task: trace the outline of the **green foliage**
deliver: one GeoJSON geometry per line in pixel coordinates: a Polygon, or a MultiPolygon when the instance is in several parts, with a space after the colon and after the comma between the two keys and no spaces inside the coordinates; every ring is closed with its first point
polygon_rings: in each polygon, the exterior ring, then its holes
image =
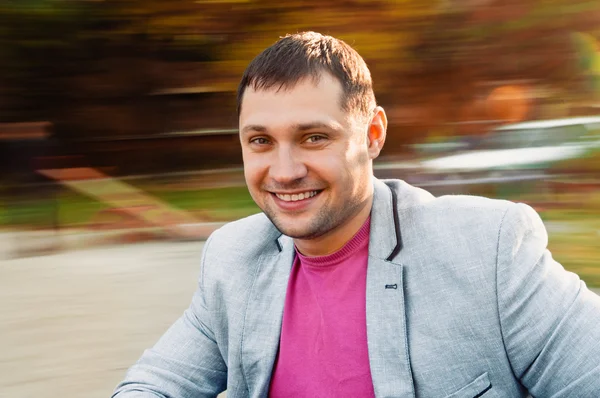
{"type": "Polygon", "coordinates": [[[587,73],[600,74],[600,48],[596,39],[592,35],[581,32],[576,32],[572,34],[572,40],[577,51],[580,68],[587,73]]]}
{"type": "Polygon", "coordinates": [[[586,77],[588,86],[596,95],[600,95],[600,46],[595,38],[590,34],[580,32],[572,33],[571,39],[577,52],[577,60],[580,69],[586,77]]]}

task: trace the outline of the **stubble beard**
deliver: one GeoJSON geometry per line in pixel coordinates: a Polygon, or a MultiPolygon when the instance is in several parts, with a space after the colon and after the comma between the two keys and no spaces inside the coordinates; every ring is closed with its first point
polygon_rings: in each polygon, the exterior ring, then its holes
{"type": "Polygon", "coordinates": [[[263,211],[268,218],[281,233],[294,239],[310,240],[318,238],[334,230],[342,225],[347,221],[357,215],[364,204],[358,197],[353,197],[346,201],[336,209],[326,204],[320,208],[312,218],[307,223],[308,225],[300,230],[294,228],[293,219],[289,221],[283,221],[279,214],[280,212],[276,210],[271,205],[266,204],[263,211]]]}

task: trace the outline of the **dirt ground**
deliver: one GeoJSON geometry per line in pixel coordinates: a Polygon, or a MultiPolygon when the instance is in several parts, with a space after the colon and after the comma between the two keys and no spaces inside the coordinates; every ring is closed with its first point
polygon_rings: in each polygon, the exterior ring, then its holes
{"type": "Polygon", "coordinates": [[[137,359],[144,349],[152,345],[189,304],[197,280],[202,242],[189,243],[153,243],[66,252],[54,255],[10,260],[0,258],[0,397],[28,398],[33,397],[75,397],[108,398],[128,367],[137,359]]]}
{"type": "Polygon", "coordinates": [[[202,246],[200,242],[186,243],[149,243],[71,251],[45,256],[9,260],[0,255],[0,397],[23,398],[73,398],[108,398],[126,370],[140,355],[144,349],[152,345],[189,304],[196,283],[202,246]]]}

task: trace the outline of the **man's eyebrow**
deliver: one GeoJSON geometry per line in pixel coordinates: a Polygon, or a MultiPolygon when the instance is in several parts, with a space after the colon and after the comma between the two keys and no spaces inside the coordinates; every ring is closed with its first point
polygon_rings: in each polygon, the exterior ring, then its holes
{"type": "Polygon", "coordinates": [[[338,130],[342,130],[342,126],[336,122],[310,122],[306,123],[301,123],[293,125],[293,129],[297,131],[305,131],[315,129],[323,129],[323,128],[337,131],[338,130]]]}
{"type": "MultiPolygon", "coordinates": [[[[298,123],[293,125],[291,129],[295,131],[306,131],[316,129],[327,129],[337,131],[344,129],[339,123],[335,122],[326,122],[316,121],[314,122],[298,123]]],[[[240,132],[242,136],[243,135],[253,132],[265,133],[268,131],[268,127],[261,125],[251,124],[243,127],[240,132]]]]}
{"type": "Polygon", "coordinates": [[[241,133],[243,135],[248,133],[252,131],[256,132],[260,132],[263,133],[267,131],[267,129],[265,126],[259,125],[247,125],[242,128],[241,133]]]}

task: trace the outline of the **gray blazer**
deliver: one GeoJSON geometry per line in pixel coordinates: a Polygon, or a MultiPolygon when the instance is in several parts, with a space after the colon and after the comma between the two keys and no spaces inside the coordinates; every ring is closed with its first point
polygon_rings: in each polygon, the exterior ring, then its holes
{"type": "MultiPolygon", "coordinates": [[[[527,205],[477,197],[447,196],[438,198],[398,180],[381,181],[374,178],[375,196],[372,210],[367,281],[367,327],[369,358],[376,397],[525,397],[528,392],[536,397],[600,397],[600,297],[589,291],[575,274],[565,271],[546,250],[547,236],[539,216],[527,205]]],[[[228,398],[266,396],[278,348],[286,288],[294,256],[293,239],[283,235],[261,214],[228,224],[210,236],[204,247],[199,284],[189,309],[129,371],[115,392],[115,397],[212,397],[226,389],[228,398]]]]}

